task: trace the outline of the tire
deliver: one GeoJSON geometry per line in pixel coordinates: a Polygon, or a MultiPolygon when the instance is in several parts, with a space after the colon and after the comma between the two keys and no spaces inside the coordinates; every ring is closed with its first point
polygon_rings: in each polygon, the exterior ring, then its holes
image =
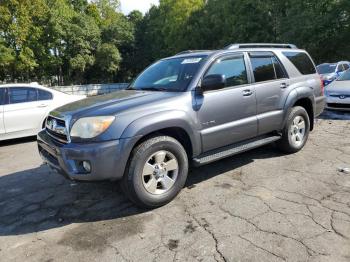
{"type": "Polygon", "coordinates": [[[280,150],[286,153],[295,153],[301,150],[305,145],[308,139],[310,131],[310,119],[306,110],[303,107],[297,106],[292,108],[291,112],[289,114],[287,122],[285,126],[282,131],[282,139],[277,142],[277,146],[278,146],[280,150]]]}
{"type": "Polygon", "coordinates": [[[165,136],[158,136],[149,139],[140,144],[132,151],[128,166],[121,182],[122,189],[132,202],[143,208],[154,208],[162,206],[173,200],[184,187],[188,173],[188,160],[186,152],[182,145],[178,141],[171,137],[165,136]]]}

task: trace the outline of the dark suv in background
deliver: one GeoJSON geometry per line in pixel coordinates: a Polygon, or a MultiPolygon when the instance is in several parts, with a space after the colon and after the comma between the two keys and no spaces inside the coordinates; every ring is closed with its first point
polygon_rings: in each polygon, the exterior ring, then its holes
{"type": "Polygon", "coordinates": [[[162,59],[149,67],[125,90],[101,96],[89,98],[60,108],[50,113],[44,130],[38,134],[38,143],[39,151],[45,162],[69,179],[90,181],[97,180],[121,180],[122,187],[131,200],[144,207],[156,207],[166,204],[176,196],[185,184],[190,161],[197,165],[202,165],[276,141],[279,148],[288,153],[295,153],[303,148],[314,125],[314,119],[323,111],[325,104],[322,82],[308,53],[293,45],[283,44],[237,44],[218,51],[186,51],[169,58],[162,59]]]}

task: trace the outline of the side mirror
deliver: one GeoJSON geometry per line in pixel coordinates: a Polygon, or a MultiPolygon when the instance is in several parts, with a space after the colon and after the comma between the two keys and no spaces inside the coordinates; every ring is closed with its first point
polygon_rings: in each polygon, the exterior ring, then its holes
{"type": "Polygon", "coordinates": [[[226,85],[226,79],[224,75],[216,74],[212,74],[214,75],[209,75],[205,77],[202,81],[201,85],[201,89],[203,92],[208,91],[220,89],[224,88],[226,85]]]}

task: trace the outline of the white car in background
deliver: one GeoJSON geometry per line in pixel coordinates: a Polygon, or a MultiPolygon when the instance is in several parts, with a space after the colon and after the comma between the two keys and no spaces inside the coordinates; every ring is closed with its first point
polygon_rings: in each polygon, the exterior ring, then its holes
{"type": "Polygon", "coordinates": [[[325,88],[326,102],[327,102],[326,107],[328,109],[346,111],[350,111],[350,69],[349,69],[329,85],[325,88]]]}
{"type": "Polygon", "coordinates": [[[48,88],[42,86],[36,83],[31,84],[12,84],[0,85],[0,141],[4,140],[37,135],[37,133],[45,127],[45,120],[49,112],[54,109],[69,103],[84,99],[86,96],[70,95],[48,88]]]}

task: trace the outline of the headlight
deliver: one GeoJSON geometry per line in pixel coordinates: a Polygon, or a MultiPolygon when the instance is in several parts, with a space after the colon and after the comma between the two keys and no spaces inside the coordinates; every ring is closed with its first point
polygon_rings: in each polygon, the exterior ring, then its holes
{"type": "Polygon", "coordinates": [[[99,116],[97,117],[90,117],[82,118],[78,120],[74,123],[70,133],[71,136],[86,139],[93,138],[106,131],[115,119],[115,117],[113,116],[99,116]]]}

